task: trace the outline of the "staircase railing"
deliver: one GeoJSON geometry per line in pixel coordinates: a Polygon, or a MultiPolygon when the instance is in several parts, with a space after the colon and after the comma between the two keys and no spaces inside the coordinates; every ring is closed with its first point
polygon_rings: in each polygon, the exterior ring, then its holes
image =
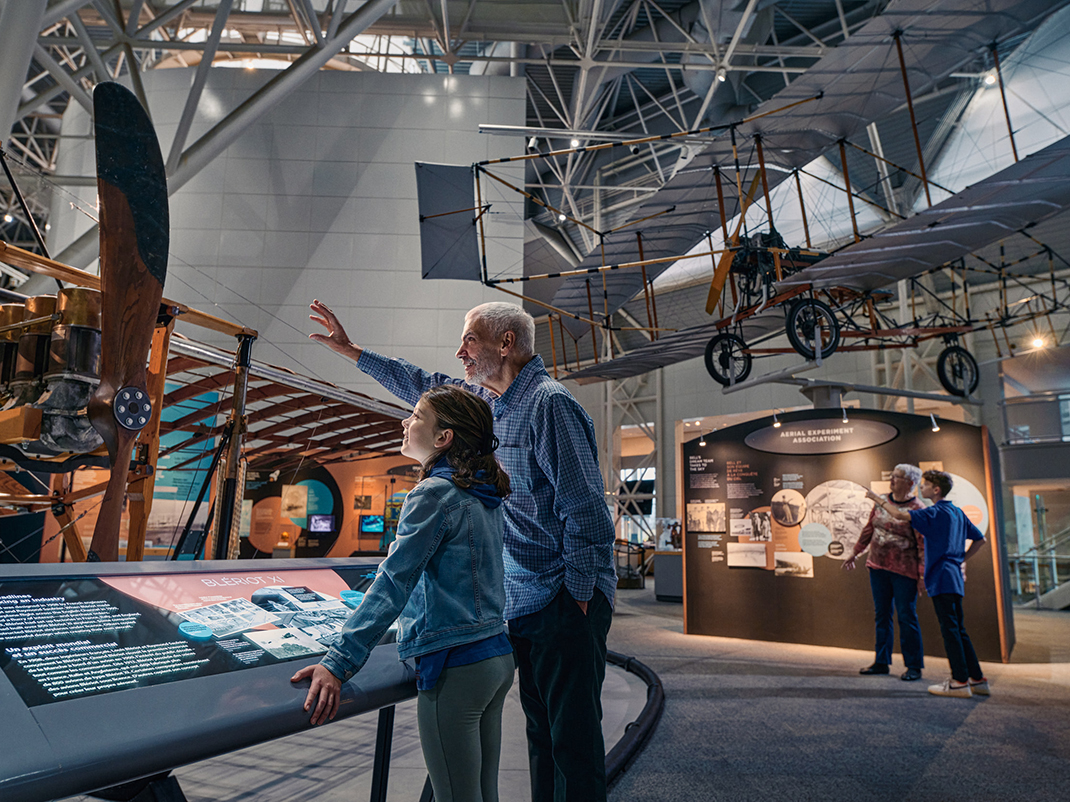
{"type": "Polygon", "coordinates": [[[1046,606],[1042,600],[1043,596],[1070,581],[1070,528],[1066,528],[1023,552],[1008,554],[1008,559],[1011,587],[1015,603],[1020,604],[1032,604],[1038,608],[1046,606]]]}

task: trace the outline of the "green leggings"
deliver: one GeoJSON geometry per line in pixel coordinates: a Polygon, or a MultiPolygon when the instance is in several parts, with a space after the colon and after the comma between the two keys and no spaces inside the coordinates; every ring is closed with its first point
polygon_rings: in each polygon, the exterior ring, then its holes
{"type": "Polygon", "coordinates": [[[514,657],[510,654],[491,658],[469,665],[444,668],[433,689],[418,692],[417,713],[422,750],[436,802],[498,802],[498,773],[501,745],[501,716],[506,695],[513,682],[514,657]]]}

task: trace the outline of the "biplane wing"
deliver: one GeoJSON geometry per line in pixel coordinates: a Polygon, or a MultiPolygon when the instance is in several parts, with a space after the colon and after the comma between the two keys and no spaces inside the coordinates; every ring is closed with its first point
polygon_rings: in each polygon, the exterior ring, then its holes
{"type": "MultiPolygon", "coordinates": [[[[751,137],[760,133],[765,147],[770,188],[786,178],[788,170],[805,165],[843,140],[861,135],[868,124],[898,108],[906,99],[893,34],[901,31],[912,95],[919,95],[975,57],[977,50],[1033,29],[1043,19],[1067,4],[1065,0],[951,0],[935,5],[929,0],[898,0],[887,7],[778,94],[757,108],[751,118],[796,103],[793,107],[736,127],[737,153],[748,174],[741,184],[745,195],[752,176],[751,137]]],[[[579,268],[593,268],[636,261],[640,258],[636,232],[641,230],[644,259],[658,259],[687,253],[708,232],[720,228],[715,169],[719,169],[724,203],[729,219],[739,211],[739,194],[735,181],[733,145],[728,136],[723,136],[689,159],[681,158],[666,185],[635,210],[632,220],[644,220],[675,206],[673,213],[612,232],[603,238],[605,254],[596,246],[579,268]]],[[[585,318],[589,312],[589,288],[596,320],[613,313],[642,290],[642,275],[636,269],[605,272],[605,297],[601,277],[594,275],[569,278],[558,291],[552,305],[585,318]]],[[[561,322],[577,338],[589,329],[588,325],[565,317],[561,322]]],[[[672,263],[668,261],[648,266],[647,279],[655,278],[672,263]]]]}
{"type": "MultiPolygon", "coordinates": [[[[1061,140],[928,209],[850,246],[778,283],[778,292],[801,286],[828,287],[833,286],[868,291],[905,279],[960,258],[1000,239],[1070,209],[1070,136],[1061,140]]],[[[702,355],[709,339],[725,328],[717,322],[671,333],[615,359],[581,369],[568,375],[579,382],[625,378],[702,355]]],[[[744,321],[743,336],[748,341],[783,326],[783,316],[770,311],[744,321]]]]}
{"type": "Polygon", "coordinates": [[[809,284],[819,288],[833,286],[869,291],[961,258],[978,249],[1070,208],[1070,140],[1068,136],[916,215],[877,232],[862,241],[843,248],[817,264],[799,271],[777,285],[781,288],[792,285],[809,284]]]}
{"type": "MultiPolygon", "coordinates": [[[[659,338],[614,359],[598,363],[568,374],[565,378],[584,384],[607,380],[620,380],[652,371],[659,368],[702,356],[710,339],[725,330],[717,321],[664,334],[659,338]]],[[[749,341],[784,328],[783,314],[777,309],[771,308],[760,314],[751,317],[739,324],[744,337],[749,341]]]]}

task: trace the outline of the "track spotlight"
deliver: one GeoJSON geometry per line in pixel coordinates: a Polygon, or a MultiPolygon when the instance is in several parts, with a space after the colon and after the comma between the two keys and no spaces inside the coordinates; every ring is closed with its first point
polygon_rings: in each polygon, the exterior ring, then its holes
{"type": "Polygon", "coordinates": [[[537,146],[537,137],[533,136],[529,139],[527,146],[529,150],[535,150],[537,146]]]}
{"type": "Polygon", "coordinates": [[[573,148],[577,148],[580,146],[580,142],[578,139],[574,138],[570,140],[570,147],[573,148]]]}
{"type": "Polygon", "coordinates": [[[12,215],[8,213],[4,215],[3,220],[5,223],[9,223],[13,222],[14,219],[12,215]]]}
{"type": "Polygon", "coordinates": [[[560,222],[564,222],[567,220],[567,216],[563,213],[559,213],[558,216],[558,221],[560,222]]]}
{"type": "Polygon", "coordinates": [[[842,422],[844,423],[848,423],[849,422],[845,406],[841,405],[841,410],[843,414],[842,418],[842,422]]]}
{"type": "Polygon", "coordinates": [[[701,436],[699,443],[699,446],[704,447],[706,446],[705,432],[701,436]]]}
{"type": "Polygon", "coordinates": [[[940,432],[940,427],[937,422],[933,413],[930,413],[930,417],[932,425],[932,432],[940,432]]]}
{"type": "Polygon", "coordinates": [[[1037,336],[1032,342],[1033,348],[1040,348],[1044,347],[1045,343],[1043,339],[1037,336]]]}
{"type": "Polygon", "coordinates": [[[723,67],[719,67],[716,74],[718,82],[725,82],[727,77],[727,70],[723,67]]]}
{"type": "Polygon", "coordinates": [[[986,86],[992,86],[996,84],[997,80],[997,75],[992,71],[990,71],[985,74],[983,82],[986,86]]]}
{"type": "Polygon", "coordinates": [[[629,149],[632,155],[638,155],[640,152],[640,148],[638,144],[634,144],[629,147],[629,149]]]}
{"type": "Polygon", "coordinates": [[[773,417],[773,428],[780,428],[781,424],[777,416],[777,414],[774,410],[773,417]]]}

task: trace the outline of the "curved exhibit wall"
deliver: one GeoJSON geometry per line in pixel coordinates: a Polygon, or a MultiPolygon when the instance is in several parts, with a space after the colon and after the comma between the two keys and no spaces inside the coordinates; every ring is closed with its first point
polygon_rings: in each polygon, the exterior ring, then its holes
{"type": "MultiPolygon", "coordinates": [[[[909,463],[950,472],[956,484],[949,496],[985,534],[987,547],[969,561],[964,605],[966,623],[980,660],[1008,660],[1014,644],[1013,621],[1007,595],[996,470],[991,461],[995,451],[985,428],[943,420],[935,433],[928,417],[869,410],[850,410],[844,423],[842,411],[823,409],[781,414],[779,429],[770,417],[731,427],[682,444],[682,463],[685,533],[684,574],[684,629],[686,633],[864,649],[874,648],[873,603],[866,569],[843,571],[843,565],[873,509],[865,489],[887,493],[890,474],[897,463],[909,463]]],[[[918,606],[926,654],[943,657],[943,644],[931,601],[921,596],[918,606]]]]}

